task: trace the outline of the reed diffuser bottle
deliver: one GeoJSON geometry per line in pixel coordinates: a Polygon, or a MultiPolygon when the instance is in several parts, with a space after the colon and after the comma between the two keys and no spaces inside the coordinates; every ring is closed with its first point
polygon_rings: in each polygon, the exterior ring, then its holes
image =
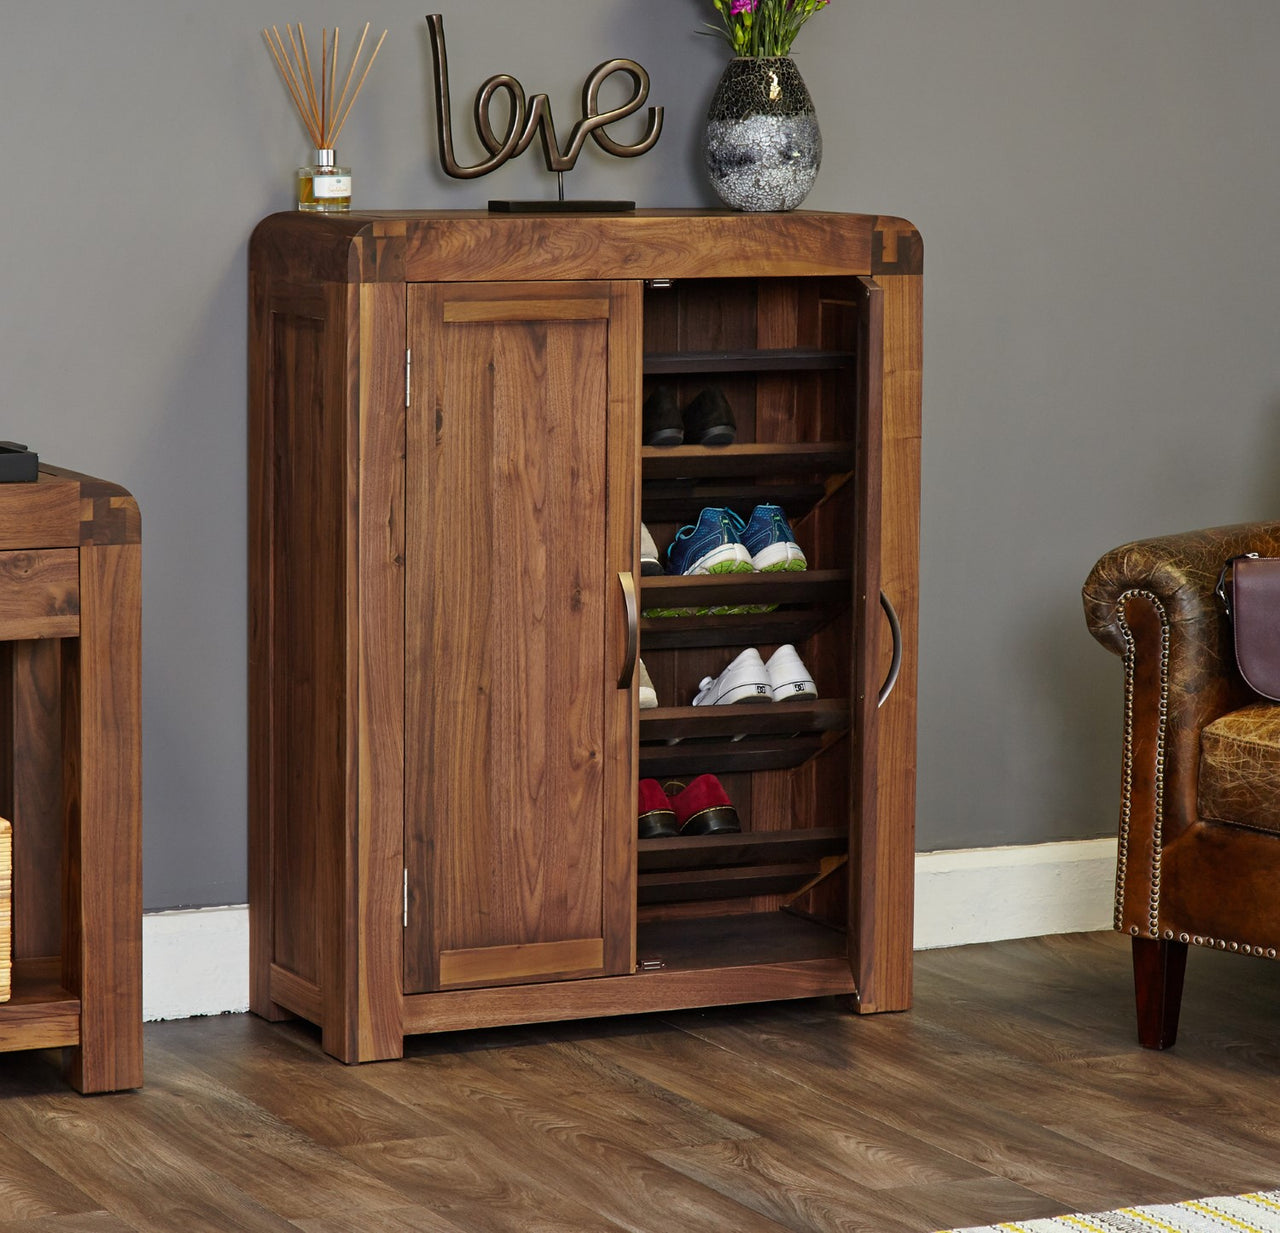
{"type": "Polygon", "coordinates": [[[296,39],[292,25],[287,25],[288,48],[276,27],[262,33],[315,149],[312,163],[296,169],[297,209],[310,212],[341,212],[350,210],[352,197],[352,170],[336,164],[334,146],[388,32],[384,29],[352,92],[350,88],[370,26],[366,22],[340,94],[336,90],[339,31],[336,27],[331,44],[326,30],[322,30],[321,69],[318,85],[314,77],[303,25],[299,22],[296,39]]]}
{"type": "Polygon", "coordinates": [[[297,168],[297,202],[299,210],[317,212],[342,212],[350,209],[352,190],[351,168],[336,166],[333,148],[316,148],[313,163],[297,168]]]}

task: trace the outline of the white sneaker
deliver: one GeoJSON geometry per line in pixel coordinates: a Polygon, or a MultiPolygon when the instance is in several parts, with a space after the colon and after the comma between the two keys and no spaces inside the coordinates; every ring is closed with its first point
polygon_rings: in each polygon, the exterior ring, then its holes
{"type": "Polygon", "coordinates": [[[637,692],[639,709],[652,709],[658,707],[658,700],[655,687],[643,661],[639,660],[639,680],[637,692]]]}
{"type": "Polygon", "coordinates": [[[660,576],[665,572],[654,540],[646,525],[641,522],[639,536],[641,572],[642,576],[660,576]]]}
{"type": "Polygon", "coordinates": [[[754,648],[748,648],[739,654],[717,677],[707,677],[702,680],[699,691],[693,700],[693,706],[722,705],[748,701],[772,701],[772,689],[768,673],[759,652],[754,648]]]}
{"type": "Polygon", "coordinates": [[[784,644],[777,649],[765,665],[773,701],[783,701],[797,699],[813,700],[818,697],[816,685],[792,644],[784,644]]]}

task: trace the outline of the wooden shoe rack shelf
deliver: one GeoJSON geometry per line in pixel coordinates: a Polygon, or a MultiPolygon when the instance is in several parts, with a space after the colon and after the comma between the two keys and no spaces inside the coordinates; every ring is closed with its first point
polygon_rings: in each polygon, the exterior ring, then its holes
{"type": "Polygon", "coordinates": [[[251,1006],[270,1019],[296,1013],[321,1025],[325,1049],[348,1062],[398,1056],[408,1033],[836,993],[863,1013],[910,1005],[920,402],[921,242],[902,220],[854,215],[644,211],[622,216],[499,217],[465,211],[271,217],[251,241],[251,1006]],[[809,563],[804,572],[703,577],[641,577],[638,530],[642,521],[662,548],[706,506],[727,506],[746,518],[760,502],[783,506],[809,563]],[[638,840],[637,779],[686,780],[706,771],[719,776],[742,819],[741,834],[638,840]],[[692,708],[697,685],[751,645],[765,655],[792,642],[818,684],[818,700],[692,708]],[[730,446],[641,447],[640,407],[657,385],[670,386],[680,407],[714,385],[734,408],[737,436],[730,446]],[[641,656],[662,705],[639,712],[635,694],[641,656]]]}

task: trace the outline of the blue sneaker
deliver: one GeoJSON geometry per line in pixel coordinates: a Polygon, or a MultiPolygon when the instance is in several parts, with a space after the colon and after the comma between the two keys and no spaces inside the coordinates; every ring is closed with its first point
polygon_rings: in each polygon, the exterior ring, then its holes
{"type": "Polygon", "coordinates": [[[805,555],[795,540],[793,531],[782,508],[775,504],[760,504],[755,507],[749,520],[739,528],[739,539],[749,553],[753,569],[759,572],[804,571],[807,567],[805,555]]]}
{"type": "Polygon", "coordinates": [[[728,510],[721,508],[703,508],[696,523],[682,527],[667,550],[668,573],[678,575],[715,574],[753,572],[751,554],[740,540],[736,524],[741,525],[741,519],[728,510]]]}

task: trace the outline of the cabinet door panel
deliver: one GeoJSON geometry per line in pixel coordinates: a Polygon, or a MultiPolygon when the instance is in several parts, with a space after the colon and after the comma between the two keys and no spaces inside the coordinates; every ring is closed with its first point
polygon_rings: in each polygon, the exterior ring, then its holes
{"type": "Polygon", "coordinates": [[[628,448],[635,412],[619,424],[610,413],[611,297],[610,284],[477,284],[410,288],[409,319],[413,381],[408,437],[406,853],[409,899],[405,946],[406,991],[597,975],[618,968],[617,911],[609,908],[621,781],[630,782],[629,691],[618,690],[621,598],[618,536],[610,531],[611,507],[628,503],[611,490],[610,450],[628,448]]]}
{"type": "Polygon", "coordinates": [[[880,840],[881,815],[876,780],[878,749],[878,696],[885,658],[882,637],[885,625],[880,606],[881,464],[883,403],[882,380],[884,357],[882,289],[870,277],[855,278],[852,300],[859,363],[857,388],[858,528],[854,558],[854,600],[858,637],[853,671],[854,727],[858,751],[853,768],[852,796],[857,819],[850,841],[849,957],[861,1004],[874,1008],[879,994],[874,981],[877,934],[879,928],[877,887],[882,851],[880,840]]]}

